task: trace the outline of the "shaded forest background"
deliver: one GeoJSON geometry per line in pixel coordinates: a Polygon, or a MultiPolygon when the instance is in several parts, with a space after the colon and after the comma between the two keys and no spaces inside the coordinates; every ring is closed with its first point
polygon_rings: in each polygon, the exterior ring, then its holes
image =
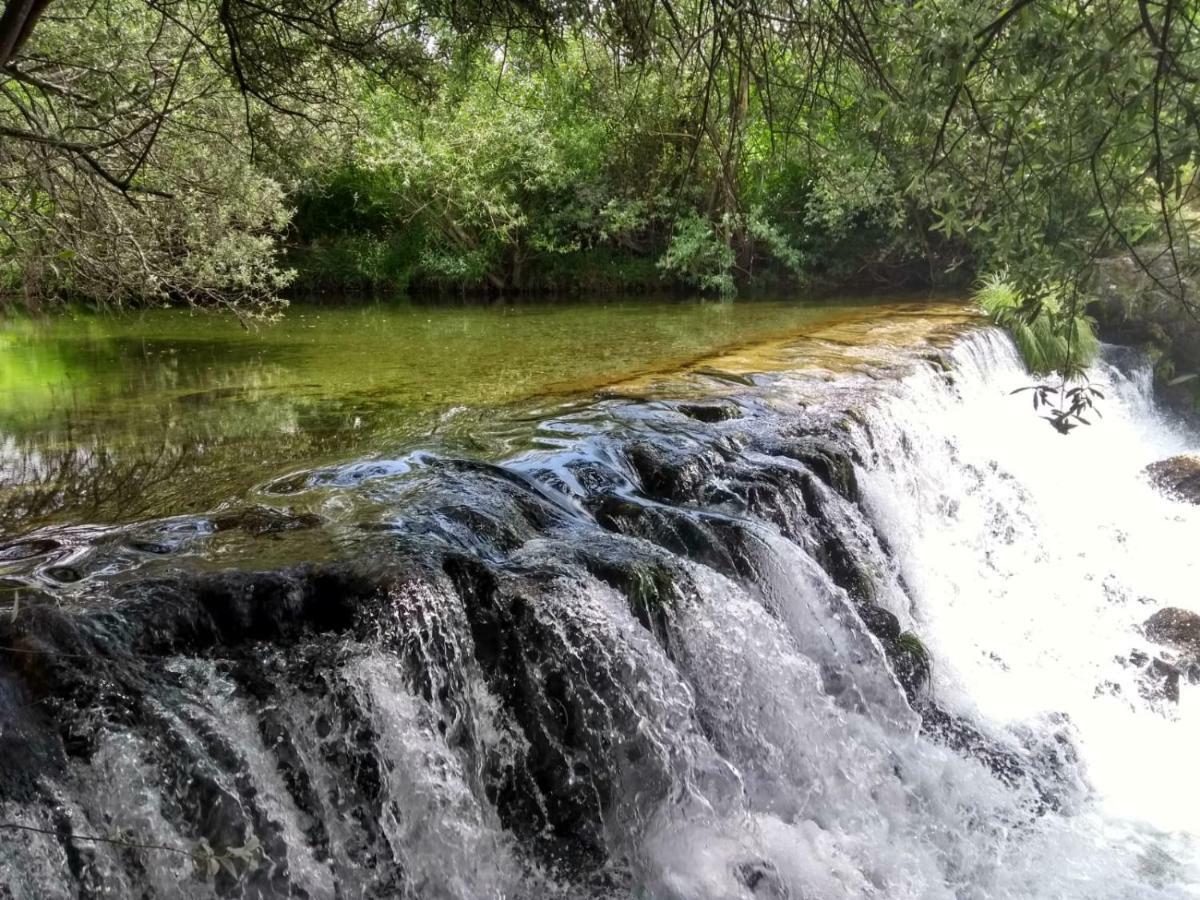
{"type": "Polygon", "coordinates": [[[183,303],[271,315],[289,292],[362,290],[472,292],[701,290],[726,295],[758,287],[968,285],[981,275],[1002,276],[1026,319],[1096,294],[1097,260],[1120,255],[1182,314],[1192,316],[1190,246],[1200,134],[1196,3],[1173,0],[925,0],[902,4],[871,0],[297,0],[8,0],[0,17],[0,295],[28,307],[74,298],[109,305],[183,303]]]}

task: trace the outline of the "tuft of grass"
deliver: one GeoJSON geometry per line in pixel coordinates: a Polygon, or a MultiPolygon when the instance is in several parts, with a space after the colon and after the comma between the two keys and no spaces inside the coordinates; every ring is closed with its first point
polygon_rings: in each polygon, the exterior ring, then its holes
{"type": "Polygon", "coordinates": [[[931,659],[928,649],[916,634],[911,631],[906,631],[899,635],[896,641],[898,648],[905,652],[927,667],[931,659]]]}
{"type": "Polygon", "coordinates": [[[1099,344],[1093,320],[1063,300],[1063,289],[1058,285],[1049,285],[1035,297],[1027,297],[1001,272],[984,277],[975,293],[975,298],[987,315],[1010,333],[1028,369],[1035,375],[1058,374],[1066,381],[1079,379],[1098,354],[1099,344]]]}

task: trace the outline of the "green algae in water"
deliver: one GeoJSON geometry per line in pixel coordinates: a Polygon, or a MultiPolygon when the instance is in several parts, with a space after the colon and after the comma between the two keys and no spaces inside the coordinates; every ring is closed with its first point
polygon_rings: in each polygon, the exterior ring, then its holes
{"type": "Polygon", "coordinates": [[[201,511],[298,468],[426,446],[491,458],[520,449],[553,412],[615,382],[679,368],[720,352],[800,332],[862,308],[861,303],[713,302],[631,301],[490,307],[383,304],[349,307],[295,305],[281,322],[248,329],[231,319],[164,309],[126,316],[78,315],[45,320],[11,319],[0,325],[0,530],[11,534],[46,522],[119,521],[201,511]]]}

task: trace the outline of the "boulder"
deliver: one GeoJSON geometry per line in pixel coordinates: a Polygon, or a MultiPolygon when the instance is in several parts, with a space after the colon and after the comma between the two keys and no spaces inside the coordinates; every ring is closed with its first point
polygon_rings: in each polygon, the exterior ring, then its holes
{"type": "Polygon", "coordinates": [[[1148,639],[1156,643],[1176,650],[1188,657],[1200,660],[1200,614],[1173,607],[1167,607],[1157,611],[1143,623],[1143,632],[1148,639]]]}
{"type": "Polygon", "coordinates": [[[1144,470],[1150,480],[1160,491],[1173,498],[1200,505],[1200,454],[1185,454],[1154,462],[1144,470]]]}

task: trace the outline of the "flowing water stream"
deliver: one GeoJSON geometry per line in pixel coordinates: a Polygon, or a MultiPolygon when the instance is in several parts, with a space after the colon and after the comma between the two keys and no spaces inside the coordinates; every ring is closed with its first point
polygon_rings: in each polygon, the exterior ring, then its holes
{"type": "Polygon", "coordinates": [[[458,445],[379,438],[369,452],[298,459],[208,510],[86,523],[52,520],[5,541],[0,674],[0,897],[497,898],[1084,900],[1200,897],[1200,791],[1194,778],[1199,689],[1184,681],[1177,704],[1147,692],[1136,651],[1154,655],[1137,626],[1161,605],[1200,610],[1199,509],[1159,496],[1140,476],[1145,464],[1200,444],[1154,409],[1145,361],[1113,348],[1092,374],[1105,393],[1102,423],[1060,437],[1012,390],[1028,382],[1008,340],[956,307],[892,307],[832,317],[801,332],[729,343],[715,356],[625,370],[601,392],[495,408],[484,417],[491,434],[521,435],[474,455],[458,445]]]}

